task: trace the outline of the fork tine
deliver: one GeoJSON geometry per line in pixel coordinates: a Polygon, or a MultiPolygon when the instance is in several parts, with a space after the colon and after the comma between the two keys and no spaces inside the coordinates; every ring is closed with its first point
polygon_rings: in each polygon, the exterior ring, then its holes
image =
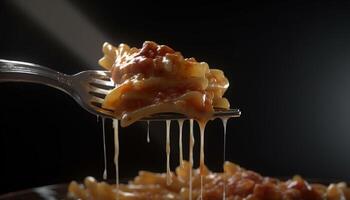
{"type": "Polygon", "coordinates": [[[96,96],[92,96],[90,100],[91,104],[93,102],[101,104],[103,103],[104,99],[100,98],[96,96]]]}
{"type": "MultiPolygon", "coordinates": [[[[182,114],[176,113],[160,113],[150,116],[146,117],[140,120],[140,121],[144,121],[148,120],[153,121],[172,120],[183,119],[188,119],[188,117],[182,114]]],[[[228,109],[230,110],[216,109],[212,117],[212,119],[228,117],[230,118],[233,117],[233,118],[240,117],[241,113],[240,109],[228,109]]]]}
{"type": "Polygon", "coordinates": [[[103,94],[104,96],[108,94],[110,91],[108,90],[102,89],[94,86],[90,84],[89,85],[90,88],[89,88],[91,92],[98,93],[99,94],[103,94]]]}
{"type": "Polygon", "coordinates": [[[100,115],[104,117],[111,118],[115,118],[113,112],[114,111],[107,110],[102,108],[102,104],[94,102],[91,102],[91,108],[92,106],[94,110],[100,115]]]}
{"type": "Polygon", "coordinates": [[[105,99],[106,95],[94,92],[95,91],[90,91],[89,94],[95,97],[102,98],[100,99],[105,99]]]}
{"type": "Polygon", "coordinates": [[[107,71],[93,71],[95,72],[90,74],[90,75],[92,78],[104,80],[109,81],[111,80],[111,73],[107,71]]]}
{"type": "Polygon", "coordinates": [[[99,87],[97,86],[107,87],[112,88],[110,89],[114,88],[114,83],[112,81],[108,81],[97,79],[91,79],[89,83],[93,85],[99,87]]]}

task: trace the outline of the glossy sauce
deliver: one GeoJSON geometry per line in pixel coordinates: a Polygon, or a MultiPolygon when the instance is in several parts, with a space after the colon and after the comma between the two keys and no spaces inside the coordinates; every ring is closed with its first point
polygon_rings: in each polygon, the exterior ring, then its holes
{"type": "Polygon", "coordinates": [[[119,139],[118,120],[114,119],[113,119],[114,137],[115,152],[114,159],[116,174],[116,192],[117,194],[116,199],[119,200],[119,139]]]}
{"type": "Polygon", "coordinates": [[[170,185],[172,181],[171,180],[170,160],[170,128],[171,120],[166,120],[166,156],[167,160],[166,167],[167,165],[166,172],[167,172],[166,175],[166,181],[167,185],[170,185]]]}
{"type": "Polygon", "coordinates": [[[185,58],[181,53],[176,51],[165,45],[158,45],[156,42],[146,41],[140,49],[136,48],[131,48],[125,44],[115,47],[107,43],[104,44],[103,49],[104,57],[99,60],[100,65],[111,71],[112,80],[117,86],[108,93],[101,107],[109,110],[113,110],[116,117],[121,119],[120,124],[124,127],[139,120],[144,116],[149,116],[156,113],[167,112],[181,113],[196,119],[209,119],[213,110],[213,106],[220,108],[229,108],[229,102],[223,95],[229,85],[228,81],[221,70],[214,69],[210,69],[208,64],[204,62],[198,62],[193,58],[185,58]]]}

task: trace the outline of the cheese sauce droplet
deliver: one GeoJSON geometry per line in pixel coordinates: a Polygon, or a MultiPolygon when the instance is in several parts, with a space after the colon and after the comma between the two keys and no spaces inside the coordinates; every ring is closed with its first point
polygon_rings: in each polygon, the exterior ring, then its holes
{"type": "Polygon", "coordinates": [[[170,128],[171,120],[166,120],[166,157],[167,161],[166,165],[167,165],[166,181],[167,185],[170,185],[171,183],[171,179],[170,162],[170,128]]]}
{"type": "Polygon", "coordinates": [[[150,143],[150,122],[151,121],[147,120],[147,143],[150,143]]]}
{"type": "MultiPolygon", "coordinates": [[[[102,118],[102,122],[103,136],[103,145],[104,161],[104,166],[103,179],[106,180],[107,178],[107,162],[106,147],[105,129],[105,118],[102,118]]],[[[97,118],[98,120],[98,117],[97,118]]]]}
{"type": "Polygon", "coordinates": [[[116,190],[117,196],[116,194],[116,199],[119,200],[119,135],[118,124],[118,120],[114,119],[113,120],[114,134],[114,138],[115,152],[114,159],[116,174],[116,190]]]}

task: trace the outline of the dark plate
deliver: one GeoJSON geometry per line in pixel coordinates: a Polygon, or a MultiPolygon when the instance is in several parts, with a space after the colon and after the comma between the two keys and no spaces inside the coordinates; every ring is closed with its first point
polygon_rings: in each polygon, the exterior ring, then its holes
{"type": "MultiPolygon", "coordinates": [[[[58,184],[54,185],[51,185],[40,187],[24,190],[10,193],[2,195],[0,195],[0,200],[14,200],[12,199],[21,200],[71,200],[71,199],[67,197],[67,192],[68,184],[58,184]]],[[[322,184],[327,185],[331,183],[337,183],[340,182],[336,180],[330,181],[331,180],[314,179],[306,179],[311,183],[318,183],[322,184]]],[[[285,178],[281,178],[281,180],[286,180],[285,178]]]]}
{"type": "Polygon", "coordinates": [[[68,200],[67,195],[67,190],[68,184],[58,184],[56,185],[52,185],[34,188],[26,190],[24,190],[16,192],[9,193],[4,195],[0,195],[0,200],[14,200],[12,199],[21,200],[68,200]]]}

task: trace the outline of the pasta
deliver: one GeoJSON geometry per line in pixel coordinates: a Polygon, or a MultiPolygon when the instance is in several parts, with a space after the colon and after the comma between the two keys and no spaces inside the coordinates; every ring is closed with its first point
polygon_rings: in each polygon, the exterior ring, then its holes
{"type": "MultiPolygon", "coordinates": [[[[227,180],[226,191],[226,199],[231,200],[341,200],[350,199],[350,190],[345,183],[331,184],[327,186],[319,184],[310,184],[299,176],[296,176],[292,179],[285,181],[262,176],[252,171],[246,170],[235,164],[230,162],[224,162],[224,173],[214,173],[205,168],[203,200],[223,200],[223,194],[224,180],[227,180]]],[[[183,165],[179,166],[172,175],[172,184],[166,185],[166,175],[144,171],[140,171],[138,176],[127,184],[120,184],[119,189],[119,200],[125,200],[158,199],[164,199],[188,200],[189,169],[191,165],[188,162],[184,161],[183,165]]],[[[84,180],[84,185],[80,185],[76,182],[72,182],[69,186],[70,195],[83,200],[94,199],[112,200],[116,199],[116,194],[115,185],[111,185],[105,182],[97,182],[93,177],[89,177],[84,180]]],[[[199,169],[194,171],[193,180],[193,186],[192,195],[193,199],[199,199],[200,195],[200,174],[199,169]]]]}
{"type": "Polygon", "coordinates": [[[117,48],[106,42],[103,46],[104,57],[99,62],[101,66],[111,71],[113,80],[116,86],[106,97],[102,106],[106,109],[113,110],[117,118],[121,119],[121,126],[126,126],[144,117],[157,113],[171,112],[184,114],[190,117],[201,121],[205,121],[209,119],[213,112],[213,107],[227,109],[229,108],[229,103],[227,99],[222,97],[229,85],[228,81],[221,70],[213,69],[209,69],[208,63],[202,62],[198,62],[193,58],[184,58],[180,52],[176,52],[168,46],[163,45],[159,45],[153,42],[146,41],[141,49],[131,48],[125,44],[121,44],[117,48]]]}
{"type": "MultiPolygon", "coordinates": [[[[228,109],[230,105],[227,99],[223,96],[229,85],[228,81],[221,70],[213,69],[209,69],[208,63],[202,62],[198,62],[193,58],[185,58],[178,52],[165,45],[159,45],[154,42],[145,41],[141,49],[131,48],[125,44],[120,44],[117,48],[106,42],[103,46],[103,50],[104,56],[100,59],[99,64],[103,67],[111,71],[112,77],[115,87],[106,96],[102,105],[103,108],[114,111],[116,119],[113,120],[115,135],[115,163],[117,175],[116,178],[116,188],[119,188],[118,167],[118,156],[119,152],[118,131],[119,118],[122,126],[127,126],[140,119],[158,113],[181,113],[187,116],[191,119],[196,119],[200,123],[201,131],[201,154],[200,159],[201,189],[203,184],[204,164],[204,128],[207,121],[211,118],[215,108],[228,109]]],[[[166,137],[167,171],[166,182],[169,186],[172,183],[170,165],[170,120],[166,120],[166,137]]],[[[194,142],[192,130],[191,134],[190,165],[193,166],[193,146],[194,142]]],[[[191,198],[192,181],[189,181],[189,198],[191,198]]],[[[191,122],[191,131],[193,128],[193,120],[191,122]]],[[[188,172],[192,174],[192,166],[188,172]]]]}
{"type": "MultiPolygon", "coordinates": [[[[112,77],[116,87],[107,94],[102,107],[114,111],[116,117],[113,121],[115,140],[116,185],[96,181],[93,177],[86,177],[83,186],[74,181],[70,183],[68,190],[71,197],[84,200],[143,200],[149,199],[190,200],[194,199],[213,200],[225,199],[230,200],[343,200],[350,199],[350,190],[345,183],[331,184],[327,186],[319,184],[310,184],[301,177],[296,176],[292,179],[285,181],[263,176],[255,172],[244,169],[232,162],[224,162],[222,173],[216,173],[209,170],[204,163],[204,140],[205,124],[212,115],[215,108],[229,109],[230,105],[227,99],[222,97],[230,84],[221,70],[210,69],[206,62],[198,62],[193,58],[185,58],[178,52],[165,45],[159,45],[153,42],[146,41],[141,49],[131,48],[124,43],[116,47],[106,43],[102,46],[104,55],[99,62],[101,66],[111,71],[112,77]],[[167,173],[154,173],[146,171],[140,171],[138,176],[126,184],[119,184],[119,176],[118,159],[119,155],[118,124],[120,118],[121,126],[127,126],[140,119],[154,114],[164,112],[172,112],[186,114],[190,119],[189,162],[184,160],[182,154],[182,140],[179,141],[180,151],[180,164],[173,173],[169,167],[170,151],[170,120],[166,120],[166,139],[167,173]],[[193,118],[199,123],[200,131],[200,164],[198,169],[193,170],[193,149],[194,145],[193,126],[193,118]]],[[[224,159],[225,161],[226,128],[227,118],[223,118],[224,132],[224,159]]],[[[178,125],[182,128],[183,121],[178,120],[178,125]]],[[[179,134],[182,139],[181,129],[179,127],[179,134]]]]}

